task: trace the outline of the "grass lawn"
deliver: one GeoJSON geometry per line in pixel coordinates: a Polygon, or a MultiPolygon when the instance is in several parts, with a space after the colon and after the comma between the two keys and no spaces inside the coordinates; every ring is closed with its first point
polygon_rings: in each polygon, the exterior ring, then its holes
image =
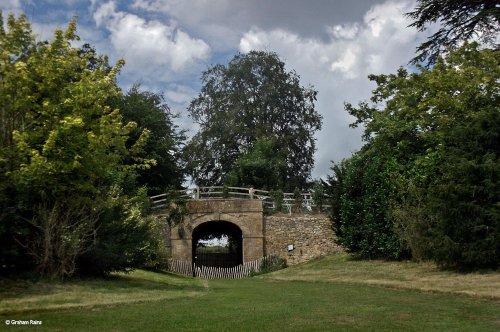
{"type": "Polygon", "coordinates": [[[468,273],[460,273],[438,269],[435,264],[428,262],[419,263],[408,261],[357,260],[347,253],[339,253],[287,269],[276,272],[267,276],[275,280],[316,281],[322,281],[384,286],[392,288],[415,289],[424,291],[462,294],[493,299],[500,301],[500,272],[487,271],[468,273]]]}
{"type": "Polygon", "coordinates": [[[500,298],[477,293],[487,285],[476,288],[466,283],[460,285],[461,278],[477,278],[479,286],[485,280],[494,284],[499,282],[500,274],[496,272],[460,276],[451,272],[440,272],[431,266],[412,263],[392,263],[377,261],[352,261],[346,254],[339,254],[264,276],[238,280],[204,280],[140,271],[126,275],[120,274],[106,280],[84,280],[53,284],[43,283],[3,282],[0,294],[0,330],[13,331],[43,330],[58,331],[344,331],[396,331],[500,331],[500,298]],[[7,326],[3,323],[7,320],[42,320],[42,326],[7,326]],[[427,287],[426,280],[437,289],[427,287]],[[444,287],[449,280],[450,286],[444,287]]]}

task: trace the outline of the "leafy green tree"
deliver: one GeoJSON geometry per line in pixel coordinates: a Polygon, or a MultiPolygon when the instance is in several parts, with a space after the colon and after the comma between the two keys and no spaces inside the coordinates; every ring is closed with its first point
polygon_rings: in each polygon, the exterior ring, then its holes
{"type": "Polygon", "coordinates": [[[247,54],[237,54],[227,66],[217,65],[204,72],[202,78],[203,86],[199,95],[191,103],[188,109],[193,119],[200,127],[199,131],[187,145],[186,150],[190,174],[196,183],[202,185],[221,185],[227,175],[235,166],[238,159],[251,151],[259,139],[268,139],[279,143],[285,153],[286,172],[284,174],[286,190],[296,187],[304,187],[312,169],[315,146],[314,132],[321,128],[321,116],[313,109],[317,92],[311,88],[301,87],[297,73],[285,71],[285,65],[275,53],[253,51],[247,54]]]}
{"type": "Polygon", "coordinates": [[[19,246],[13,237],[20,237],[29,232],[29,225],[23,222],[17,213],[15,208],[16,200],[16,188],[11,178],[11,172],[18,168],[21,161],[16,152],[14,142],[13,131],[23,126],[25,116],[22,110],[26,99],[15,97],[29,94],[29,88],[23,87],[26,80],[25,75],[17,75],[23,65],[15,66],[15,61],[21,61],[25,60],[32,47],[32,40],[30,25],[23,16],[17,21],[10,15],[7,21],[7,30],[4,29],[4,23],[0,11],[0,46],[2,51],[0,55],[0,113],[0,201],[0,240],[2,244],[0,248],[0,269],[10,271],[15,267],[21,270],[27,270],[33,268],[33,260],[28,257],[25,250],[19,246]]]}
{"type": "Polygon", "coordinates": [[[277,142],[267,139],[258,139],[252,149],[247,153],[242,155],[236,160],[234,168],[230,171],[226,178],[226,184],[230,186],[253,186],[257,188],[266,190],[276,188],[282,188],[286,180],[285,176],[286,168],[285,160],[286,156],[286,152],[282,150],[277,142]]]}
{"type": "Polygon", "coordinates": [[[278,189],[279,190],[272,190],[268,193],[270,197],[274,203],[274,211],[279,212],[285,212],[284,198],[284,194],[282,190],[278,189]]]}
{"type": "Polygon", "coordinates": [[[340,209],[335,214],[334,224],[338,230],[337,237],[338,242],[350,251],[367,258],[377,258],[398,259],[408,255],[405,243],[399,238],[394,230],[394,218],[391,213],[391,201],[395,194],[395,187],[391,180],[397,166],[390,156],[370,145],[366,145],[363,149],[352,157],[342,177],[342,194],[340,198],[340,209]]]}
{"type": "MultiPolygon", "coordinates": [[[[137,169],[147,168],[155,162],[140,155],[149,135],[147,130],[142,131],[132,144],[128,143],[130,134],[137,126],[132,122],[123,125],[121,112],[108,106],[109,100],[120,95],[115,79],[124,63],[120,61],[113,67],[108,66],[106,58],[71,46],[72,41],[78,40],[75,20],[71,21],[66,31],[56,30],[52,40],[44,42],[37,42],[25,17],[9,15],[6,30],[0,29],[0,107],[1,111],[0,174],[0,192],[1,216],[0,238],[4,241],[2,247],[1,267],[9,270],[18,269],[13,253],[35,263],[39,272],[47,276],[64,278],[78,271],[77,258],[101,241],[107,228],[111,220],[104,218],[117,200],[121,200],[121,214],[129,216],[130,224],[143,222],[141,214],[134,212],[138,205],[128,203],[136,193],[124,193],[122,188],[133,188],[137,169]]],[[[137,252],[149,233],[128,226],[127,222],[114,219],[120,231],[135,232],[135,237],[142,237],[141,241],[127,242],[127,252],[137,252]]]]}
{"type": "Polygon", "coordinates": [[[321,212],[325,203],[326,198],[325,195],[325,184],[321,181],[314,184],[313,189],[312,195],[312,199],[317,208],[318,212],[321,212]]]}
{"type": "Polygon", "coordinates": [[[417,48],[418,55],[412,60],[416,63],[427,60],[429,64],[435,64],[440,54],[449,49],[454,49],[461,45],[462,41],[469,41],[475,39],[493,47],[498,48],[497,40],[500,21],[500,9],[498,1],[492,0],[418,0],[415,10],[405,15],[415,20],[410,26],[416,27],[421,31],[426,30],[428,25],[438,21],[441,25],[440,29],[417,48]]]}
{"type": "Polygon", "coordinates": [[[126,95],[118,97],[114,104],[118,108],[119,108],[125,122],[135,122],[138,126],[130,133],[130,142],[134,143],[145,129],[150,133],[149,139],[143,147],[143,155],[149,159],[154,159],[156,164],[147,169],[137,171],[139,175],[137,182],[139,186],[146,186],[150,195],[160,194],[166,192],[170,188],[180,189],[184,179],[184,168],[181,151],[183,142],[185,139],[184,133],[177,128],[173,121],[176,115],[172,113],[161,94],[141,90],[139,85],[136,84],[128,91],[126,95]]]}
{"type": "Polygon", "coordinates": [[[333,224],[333,228],[337,237],[338,238],[343,236],[341,226],[341,210],[342,206],[341,202],[341,198],[344,191],[344,183],[347,171],[350,165],[350,158],[342,160],[338,165],[334,163],[331,168],[333,174],[328,176],[326,184],[326,193],[329,195],[331,208],[330,218],[333,224]]]}
{"type": "Polygon", "coordinates": [[[144,187],[134,196],[125,195],[119,187],[115,185],[108,193],[107,207],[103,211],[96,225],[96,233],[92,245],[77,257],[77,266],[80,274],[89,275],[101,275],[116,271],[128,271],[134,268],[160,269],[165,267],[167,263],[164,243],[162,239],[162,230],[154,219],[148,213],[147,206],[149,200],[144,187]]]}
{"type": "Polygon", "coordinates": [[[378,85],[372,96],[373,106],[362,102],[357,109],[347,104],[347,110],[358,119],[357,124],[363,124],[365,128],[364,138],[368,144],[389,154],[398,166],[392,174],[392,181],[398,193],[392,200],[393,210],[399,235],[410,245],[412,252],[419,256],[432,259],[443,265],[466,267],[497,266],[500,261],[500,224],[499,203],[500,191],[499,180],[500,164],[498,156],[500,128],[499,95],[499,52],[488,50],[478,50],[477,44],[466,44],[444,58],[440,58],[432,69],[420,68],[420,73],[409,73],[401,69],[394,75],[370,76],[378,85]],[[378,109],[377,104],[385,105],[378,109]]]}

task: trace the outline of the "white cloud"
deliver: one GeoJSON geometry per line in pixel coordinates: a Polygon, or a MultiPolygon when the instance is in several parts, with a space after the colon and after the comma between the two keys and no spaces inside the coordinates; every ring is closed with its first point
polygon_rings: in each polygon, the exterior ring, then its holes
{"type": "Polygon", "coordinates": [[[134,14],[121,11],[117,11],[115,1],[110,1],[98,7],[94,14],[94,20],[98,26],[104,26],[110,33],[109,38],[115,52],[120,56],[124,57],[127,63],[127,69],[137,73],[144,72],[157,75],[162,71],[167,75],[172,72],[181,72],[198,61],[207,59],[210,53],[210,46],[201,39],[194,38],[177,27],[175,23],[166,24],[155,20],[146,20],[134,14]]]}
{"type": "Polygon", "coordinates": [[[141,10],[156,15],[161,14],[175,19],[191,30],[195,30],[217,51],[227,52],[234,49],[242,35],[252,26],[268,31],[279,29],[296,33],[302,36],[327,36],[324,27],[332,22],[355,20],[361,18],[360,14],[365,12],[375,3],[382,0],[365,0],[361,1],[343,0],[316,0],[312,1],[294,0],[190,0],[134,0],[130,8],[141,10]]]}
{"type": "MultiPolygon", "coordinates": [[[[268,46],[269,40],[270,35],[276,35],[281,33],[281,31],[275,30],[269,34],[263,31],[259,31],[257,28],[253,28],[243,36],[240,41],[239,48],[241,52],[246,53],[250,52],[251,50],[260,49],[266,48],[268,46]]],[[[274,37],[276,36],[271,36],[274,37]]]]}
{"type": "Polygon", "coordinates": [[[413,1],[398,1],[392,0],[373,7],[364,17],[364,22],[367,27],[367,32],[371,33],[371,37],[378,39],[379,41],[383,41],[389,36],[391,41],[403,43],[407,42],[417,33],[415,29],[408,29],[407,26],[412,22],[404,16],[404,13],[411,11],[414,6],[413,1]]]}
{"type": "Polygon", "coordinates": [[[360,32],[360,27],[359,23],[354,23],[350,24],[345,24],[335,25],[327,29],[333,37],[340,39],[353,39],[357,37],[359,30],[360,32]]]}
{"type": "Polygon", "coordinates": [[[284,60],[288,68],[296,70],[301,77],[301,82],[304,86],[310,83],[319,91],[316,108],[324,117],[323,130],[317,135],[318,151],[316,155],[316,168],[312,176],[323,176],[329,172],[330,160],[339,161],[361,146],[361,129],[353,130],[347,126],[354,121],[344,109],[343,102],[355,103],[370,98],[370,91],[375,87],[366,77],[372,73],[376,74],[393,72],[401,65],[406,65],[413,55],[415,48],[422,38],[415,29],[406,28],[411,23],[402,15],[413,8],[413,1],[388,1],[375,6],[366,13],[362,22],[352,22],[326,27],[331,39],[327,40],[301,37],[297,34],[278,29],[267,31],[255,27],[246,32],[240,40],[240,51],[248,53],[251,49],[276,51],[284,60]]]}
{"type": "Polygon", "coordinates": [[[21,6],[21,1],[19,0],[3,0],[0,4],[0,10],[4,12],[2,14],[5,21],[7,16],[7,14],[13,12],[11,13],[19,14],[22,7],[21,6]]]}
{"type": "Polygon", "coordinates": [[[132,4],[132,8],[155,12],[168,9],[168,4],[164,4],[162,5],[159,1],[147,0],[135,0],[132,4]],[[167,6],[167,8],[164,7],[167,6]]]}
{"type": "Polygon", "coordinates": [[[238,1],[230,0],[192,0],[188,1],[170,0],[135,0],[131,6],[132,9],[137,9],[156,14],[161,13],[165,15],[181,22],[187,27],[195,31],[215,49],[222,50],[232,50],[238,42],[242,32],[246,29],[246,25],[249,21],[247,16],[243,13],[245,4],[238,1]],[[241,25],[245,26],[244,30],[241,25]]]}
{"type": "Polygon", "coordinates": [[[352,45],[345,50],[338,60],[333,62],[330,67],[330,70],[334,72],[338,71],[343,73],[345,78],[352,79],[357,77],[358,75],[357,71],[353,69],[357,63],[357,58],[360,52],[360,47],[356,45],[352,45]]]}

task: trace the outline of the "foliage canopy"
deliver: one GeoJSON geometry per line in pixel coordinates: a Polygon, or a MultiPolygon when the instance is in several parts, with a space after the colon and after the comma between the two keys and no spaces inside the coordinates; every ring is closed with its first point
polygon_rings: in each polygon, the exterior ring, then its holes
{"type": "Polygon", "coordinates": [[[124,121],[137,123],[137,127],[130,134],[129,142],[133,142],[138,139],[144,130],[149,131],[150,135],[143,148],[143,154],[149,158],[155,160],[155,164],[147,169],[139,169],[137,182],[138,186],[147,186],[149,195],[164,193],[171,188],[180,189],[184,178],[184,165],[181,152],[185,138],[184,134],[173,122],[176,116],[165,102],[162,94],[141,90],[140,85],[134,84],[126,94],[115,99],[114,105],[119,109],[124,121]]]}
{"type": "MultiPolygon", "coordinates": [[[[371,233],[383,237],[396,233],[402,243],[406,243],[415,258],[431,258],[442,264],[465,267],[498,266],[500,259],[500,163],[498,154],[500,129],[499,94],[499,52],[487,50],[479,51],[477,44],[466,44],[445,58],[440,57],[432,69],[420,68],[420,73],[409,73],[403,69],[392,75],[371,75],[370,79],[377,83],[370,104],[363,102],[357,108],[347,103],[346,110],[358,119],[352,126],[363,124],[365,147],[347,165],[341,198],[340,213],[335,213],[335,224],[340,225],[342,240],[347,241],[361,231],[359,226],[354,227],[357,219],[363,226],[369,226],[371,218],[364,217],[374,202],[388,221],[386,232],[376,227],[371,233]],[[366,168],[376,167],[375,173],[366,179],[371,182],[379,176],[382,182],[370,191],[362,174],[354,175],[359,181],[349,182],[349,173],[366,168]],[[356,164],[369,157],[385,158],[386,162],[379,164],[371,162],[360,168],[356,164]],[[389,191],[379,192],[385,182],[389,191]],[[367,192],[353,191],[356,185],[367,192]]],[[[354,251],[360,250],[356,245],[370,238],[360,236],[348,246],[354,251]]]]}
{"type": "Polygon", "coordinates": [[[317,92],[310,87],[306,88],[300,85],[299,77],[294,71],[288,72],[277,54],[270,52],[253,51],[247,54],[238,54],[226,65],[216,65],[204,72],[202,78],[203,85],[200,94],[191,103],[188,109],[193,119],[200,127],[198,132],[187,145],[186,152],[190,174],[198,185],[222,185],[226,177],[235,166],[241,170],[241,165],[236,165],[241,156],[250,153],[259,140],[267,140],[280,143],[273,146],[275,154],[284,158],[281,162],[285,167],[282,184],[289,188],[304,187],[312,169],[315,146],[314,132],[321,128],[321,116],[313,109],[317,92]]]}
{"type": "Polygon", "coordinates": [[[151,167],[156,162],[143,152],[150,133],[148,129],[137,130],[136,122],[124,123],[120,111],[110,106],[112,98],[121,98],[121,93],[116,84],[116,78],[124,63],[121,59],[115,66],[109,66],[106,57],[96,55],[92,48],[79,49],[71,45],[77,38],[75,20],[71,21],[66,31],[56,30],[50,41],[37,42],[25,17],[9,15],[6,29],[0,29],[0,228],[0,268],[9,272],[36,268],[39,273],[51,277],[65,278],[87,268],[81,261],[86,257],[92,257],[98,273],[137,267],[155,255],[155,241],[151,233],[150,221],[145,214],[146,201],[145,190],[136,188],[137,171],[151,167]]]}
{"type": "Polygon", "coordinates": [[[418,0],[415,10],[405,15],[415,20],[410,26],[416,27],[421,31],[426,30],[428,25],[438,21],[442,24],[439,30],[429,37],[427,41],[420,45],[417,49],[418,54],[412,61],[416,63],[427,60],[430,65],[435,64],[439,55],[448,49],[455,49],[464,41],[470,41],[475,39],[493,47],[498,48],[497,40],[500,23],[500,8],[497,0],[418,0]]]}

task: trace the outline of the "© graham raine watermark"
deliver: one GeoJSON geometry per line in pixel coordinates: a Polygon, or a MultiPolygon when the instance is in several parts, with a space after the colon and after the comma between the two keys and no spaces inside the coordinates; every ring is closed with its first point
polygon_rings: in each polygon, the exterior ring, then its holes
{"type": "Polygon", "coordinates": [[[42,321],[40,320],[5,320],[5,325],[42,325],[42,321]]]}

